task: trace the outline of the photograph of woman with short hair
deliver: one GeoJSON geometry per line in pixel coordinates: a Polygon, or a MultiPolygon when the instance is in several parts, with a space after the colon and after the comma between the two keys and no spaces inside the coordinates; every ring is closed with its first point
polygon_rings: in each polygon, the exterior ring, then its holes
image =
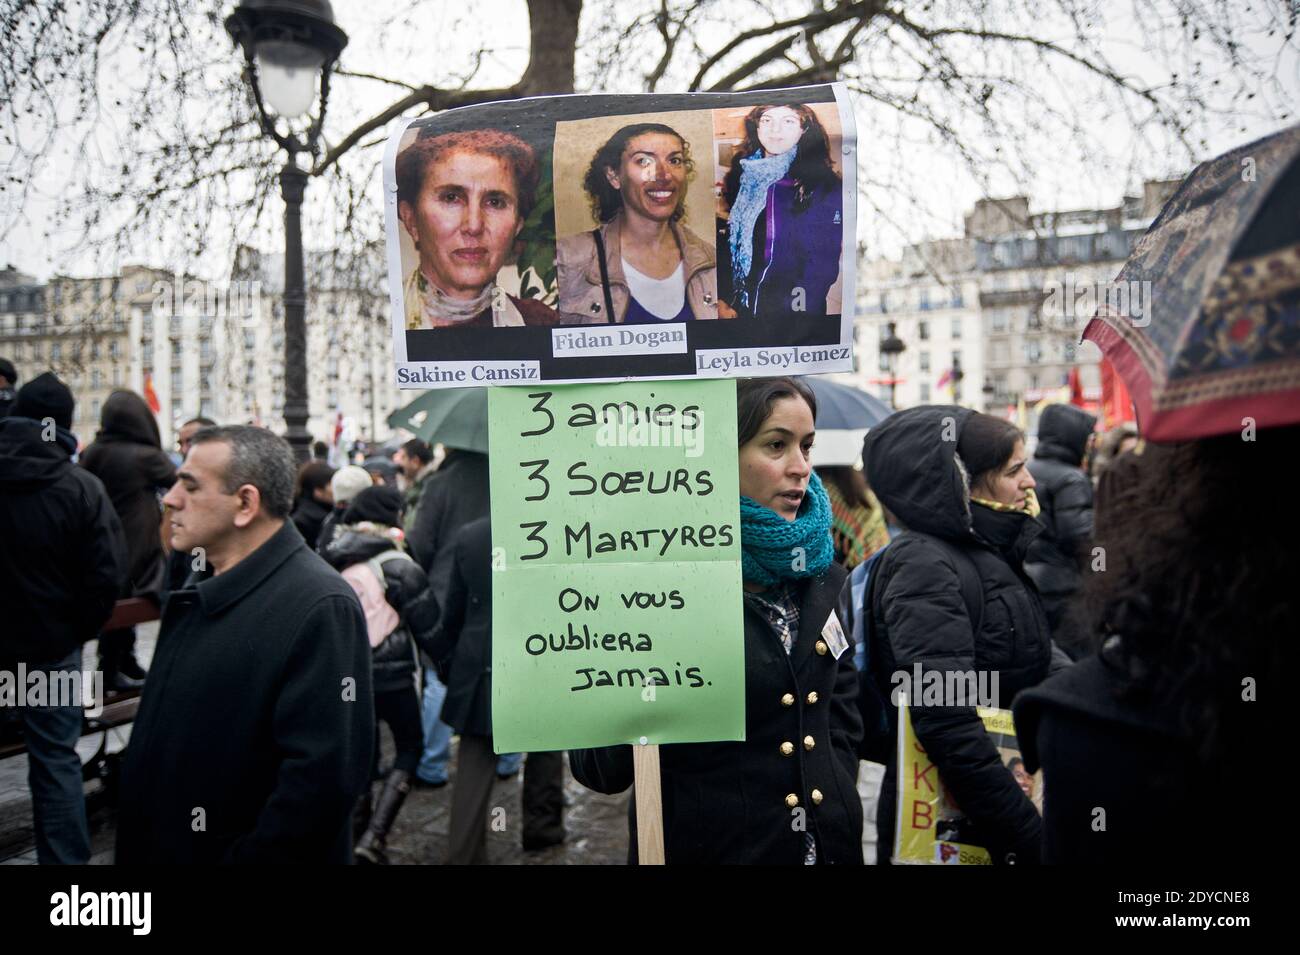
{"type": "MultiPolygon", "coordinates": [[[[732,155],[722,185],[722,198],[729,220],[718,231],[718,254],[721,267],[720,287],[723,314],[733,312],[739,317],[827,316],[829,294],[839,275],[843,221],[842,181],[833,164],[830,137],[817,111],[805,104],[756,106],[743,117],[743,137],[732,155]]],[[[719,110],[715,114],[720,142],[735,125],[735,111],[719,110]]]]}
{"type": "MultiPolygon", "coordinates": [[[[558,240],[556,257],[561,321],[566,324],[648,323],[717,318],[716,254],[713,243],[697,235],[684,221],[689,186],[695,175],[688,138],[666,123],[644,122],[619,127],[591,157],[582,181],[596,227],[558,240]]],[[[561,151],[561,124],[557,125],[557,157],[561,151]]]]}
{"type": "Polygon", "coordinates": [[[498,129],[477,129],[420,137],[398,154],[395,163],[399,220],[414,245],[419,262],[403,283],[405,323],[407,330],[476,327],[545,326],[557,324],[558,314],[540,301],[509,294],[497,284],[498,272],[517,257],[520,234],[536,199],[541,170],[535,149],[516,135],[498,129]]]}

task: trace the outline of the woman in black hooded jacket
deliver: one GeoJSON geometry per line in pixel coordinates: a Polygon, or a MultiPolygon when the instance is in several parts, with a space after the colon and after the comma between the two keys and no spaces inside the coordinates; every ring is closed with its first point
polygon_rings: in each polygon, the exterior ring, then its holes
{"type": "MultiPolygon", "coordinates": [[[[80,464],[101,480],[122,523],[128,549],[129,575],[121,597],[144,597],[158,603],[165,586],[166,564],[161,537],[161,496],[176,480],[176,468],[161,446],[160,433],[153,413],[144,399],[130,390],[113,391],[102,408],[100,430],[80,458],[80,464]]],[[[103,632],[99,639],[100,664],[106,688],[118,690],[139,688],[146,674],[134,657],[134,628],[103,632]]]]}
{"type": "Polygon", "coordinates": [[[341,532],[325,549],[324,558],[347,578],[361,600],[370,633],[376,730],[380,721],[387,722],[394,737],[395,761],[371,814],[369,791],[358,808],[358,828],[366,828],[356,847],[356,855],[365,862],[387,864],[386,837],[408,793],[424,745],[417,682],[417,647],[427,649],[438,619],[438,608],[424,570],[405,553],[399,520],[401,497],[395,487],[375,486],[359,493],[343,516],[341,532]]]}
{"type": "MultiPolygon", "coordinates": [[[[1034,519],[1034,480],[1027,470],[1022,434],[1006,421],[954,406],[921,406],[893,414],[869,434],[863,447],[869,482],[882,503],[906,529],[883,552],[870,584],[872,624],[869,672],[879,695],[887,700],[888,740],[896,737],[898,712],[892,698],[898,672],[915,682],[917,670],[987,674],[981,685],[997,698],[979,703],[1008,709],[1015,694],[1044,680],[1050,668],[1068,665],[1068,659],[1052,645],[1047,620],[1033,586],[1021,568],[1026,550],[1043,529],[1034,519]]],[[[913,697],[909,707],[916,736],[965,815],[976,825],[996,863],[1038,862],[1042,819],[1002,761],[970,700],[920,706],[913,697]]],[[[888,745],[877,819],[879,860],[888,861],[893,854],[897,789],[897,749],[888,745]]]]}

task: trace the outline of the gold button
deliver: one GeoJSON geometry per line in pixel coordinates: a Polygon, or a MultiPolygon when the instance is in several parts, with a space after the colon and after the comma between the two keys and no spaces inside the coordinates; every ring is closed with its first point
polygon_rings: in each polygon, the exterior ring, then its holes
{"type": "Polygon", "coordinates": [[[781,744],[780,749],[781,753],[786,756],[791,756],[794,750],[794,743],[787,741],[781,744]]]}
{"type": "Polygon", "coordinates": [[[825,655],[828,651],[828,646],[823,640],[818,640],[815,644],[815,650],[818,655],[825,655]]]}
{"type": "Polygon", "coordinates": [[[788,807],[793,808],[797,807],[799,803],[798,795],[792,793],[785,796],[785,802],[788,807]]]}
{"type": "Polygon", "coordinates": [[[807,696],[805,701],[809,704],[815,704],[819,699],[818,695],[816,691],[811,691],[807,696]]]}
{"type": "Polygon", "coordinates": [[[811,735],[804,737],[803,743],[805,750],[809,751],[813,750],[816,744],[814,739],[811,735]]]}
{"type": "Polygon", "coordinates": [[[823,795],[819,789],[814,788],[810,793],[812,802],[816,805],[820,805],[824,799],[823,795]]]}
{"type": "Polygon", "coordinates": [[[781,697],[781,705],[788,707],[793,705],[795,701],[793,694],[787,693],[781,697]]]}

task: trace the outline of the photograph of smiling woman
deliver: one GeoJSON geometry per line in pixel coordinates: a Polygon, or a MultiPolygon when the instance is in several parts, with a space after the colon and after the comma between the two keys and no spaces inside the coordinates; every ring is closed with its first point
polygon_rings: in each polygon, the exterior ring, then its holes
{"type": "Polygon", "coordinates": [[[683,221],[694,166],[686,137],[667,124],[650,122],[622,126],[595,152],[582,181],[597,228],[563,238],[556,244],[560,319],[567,324],[648,323],[717,318],[716,255],[712,244],[694,233],[683,221]]]}
{"type": "Polygon", "coordinates": [[[395,163],[399,220],[415,247],[419,262],[405,279],[403,289],[405,327],[409,330],[456,327],[550,326],[558,322],[558,313],[540,302],[511,295],[497,284],[497,273],[517,257],[520,233],[535,201],[540,177],[539,163],[533,147],[511,133],[493,129],[479,129],[422,137],[398,154],[395,163]]]}
{"type": "MultiPolygon", "coordinates": [[[[723,316],[734,314],[744,317],[821,316],[828,314],[827,296],[839,276],[843,226],[842,180],[832,164],[829,134],[813,107],[798,105],[760,105],[750,110],[743,119],[743,139],[735,151],[723,181],[722,198],[730,218],[718,235],[718,254],[722,269],[720,288],[723,316]]],[[[719,120],[727,122],[726,111],[720,111],[719,120]]]]}

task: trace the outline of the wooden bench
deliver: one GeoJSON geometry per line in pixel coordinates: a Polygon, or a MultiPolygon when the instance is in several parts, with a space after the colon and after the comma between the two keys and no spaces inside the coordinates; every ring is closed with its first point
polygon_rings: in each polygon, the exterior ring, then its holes
{"type": "MultiPolygon", "coordinates": [[[[139,705],[140,689],[118,693],[105,693],[101,711],[95,716],[84,716],[81,738],[100,733],[100,742],[97,751],[83,766],[83,778],[87,781],[98,778],[104,785],[104,795],[111,797],[116,788],[120,753],[107,752],[108,731],[134,721],[139,705]]],[[[159,609],[152,601],[142,598],[126,598],[116,602],[113,612],[102,630],[120,629],[159,619],[159,609]]],[[[20,738],[0,743],[0,761],[26,752],[26,746],[20,738]]]]}

